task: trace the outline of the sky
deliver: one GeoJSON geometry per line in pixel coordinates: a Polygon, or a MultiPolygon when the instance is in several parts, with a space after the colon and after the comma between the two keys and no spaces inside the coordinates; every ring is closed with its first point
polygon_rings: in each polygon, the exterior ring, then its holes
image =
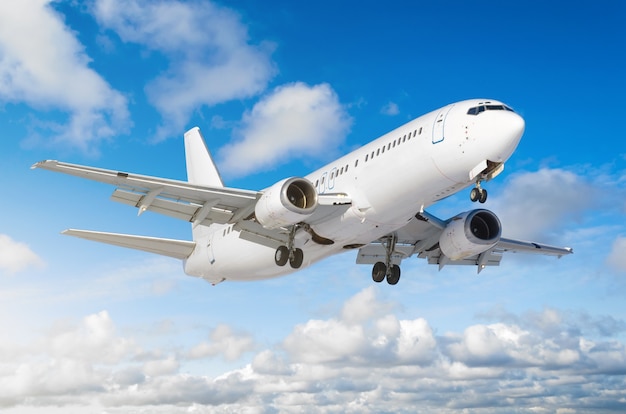
{"type": "MultiPolygon", "coordinates": [[[[0,324],[0,411],[8,413],[167,413],[272,412],[573,413],[626,411],[626,139],[623,126],[626,86],[626,4],[620,1],[430,2],[283,1],[13,0],[0,2],[0,324]],[[258,190],[289,176],[301,176],[418,116],[469,97],[503,100],[526,119],[526,133],[502,174],[485,185],[491,196],[485,205],[502,219],[503,235],[574,248],[575,254],[561,259],[511,255],[477,275],[475,268],[446,266],[442,271],[415,258],[404,261],[399,285],[373,284],[370,267],[355,265],[355,252],[334,256],[287,277],[247,283],[210,284],[184,274],[179,261],[59,235],[70,227],[189,240],[190,224],[110,202],[111,186],[30,168],[37,160],[50,159],[185,180],[183,132],[199,125],[228,187],[258,190]]],[[[430,212],[444,219],[474,208],[465,191],[431,207],[430,212]]]]}

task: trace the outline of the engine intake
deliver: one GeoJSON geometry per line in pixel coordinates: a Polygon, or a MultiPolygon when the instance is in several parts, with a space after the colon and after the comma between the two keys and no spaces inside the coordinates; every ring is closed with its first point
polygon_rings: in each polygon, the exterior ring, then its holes
{"type": "Polygon", "coordinates": [[[449,223],[441,234],[439,242],[440,248],[443,253],[452,260],[461,260],[484,252],[496,245],[501,236],[501,224],[498,218],[493,212],[483,209],[478,209],[459,214],[451,219],[449,223]]]}
{"type": "Polygon", "coordinates": [[[261,197],[257,202],[255,209],[255,215],[258,222],[265,228],[272,229],[292,225],[305,220],[312,215],[318,204],[317,192],[313,184],[304,178],[292,177],[279,182],[266,189],[261,197]]]}

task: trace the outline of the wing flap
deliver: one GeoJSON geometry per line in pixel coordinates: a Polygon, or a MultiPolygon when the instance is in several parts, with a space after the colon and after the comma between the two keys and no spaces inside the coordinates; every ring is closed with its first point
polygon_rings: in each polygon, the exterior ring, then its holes
{"type": "Polygon", "coordinates": [[[71,229],[61,232],[63,234],[99,242],[143,251],[171,257],[183,260],[190,256],[196,246],[195,242],[189,241],[142,236],[123,234],[92,231],[71,229]]]}
{"type": "MultiPolygon", "coordinates": [[[[196,204],[162,198],[156,198],[148,205],[144,209],[175,218],[191,222],[199,219],[198,224],[202,224],[209,225],[213,223],[225,224],[230,222],[233,217],[232,211],[209,206],[209,210],[200,217],[201,211],[204,206],[196,204]]],[[[124,190],[118,188],[112,193],[111,200],[135,207],[140,207],[145,195],[124,190]]]]}
{"type": "MultiPolygon", "coordinates": [[[[384,246],[379,243],[367,245],[359,249],[356,264],[374,264],[377,262],[385,262],[386,258],[386,250],[384,246]]],[[[394,252],[391,257],[393,264],[397,264],[399,265],[402,260],[411,256],[414,252],[414,246],[410,245],[396,245],[394,252]]]]}

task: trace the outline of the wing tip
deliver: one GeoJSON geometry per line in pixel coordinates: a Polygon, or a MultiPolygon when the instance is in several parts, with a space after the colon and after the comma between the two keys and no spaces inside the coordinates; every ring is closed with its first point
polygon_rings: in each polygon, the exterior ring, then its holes
{"type": "Polygon", "coordinates": [[[58,163],[58,161],[56,160],[43,160],[33,164],[30,168],[31,170],[39,168],[45,168],[45,166],[58,163]]]}

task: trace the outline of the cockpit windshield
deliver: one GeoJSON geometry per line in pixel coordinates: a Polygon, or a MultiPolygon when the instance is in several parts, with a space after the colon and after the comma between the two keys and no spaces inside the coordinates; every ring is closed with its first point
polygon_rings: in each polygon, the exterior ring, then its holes
{"type": "Polygon", "coordinates": [[[481,105],[474,107],[470,108],[467,113],[467,114],[472,115],[477,115],[485,111],[496,110],[504,110],[514,112],[511,108],[505,105],[501,104],[481,104],[481,105]]]}

